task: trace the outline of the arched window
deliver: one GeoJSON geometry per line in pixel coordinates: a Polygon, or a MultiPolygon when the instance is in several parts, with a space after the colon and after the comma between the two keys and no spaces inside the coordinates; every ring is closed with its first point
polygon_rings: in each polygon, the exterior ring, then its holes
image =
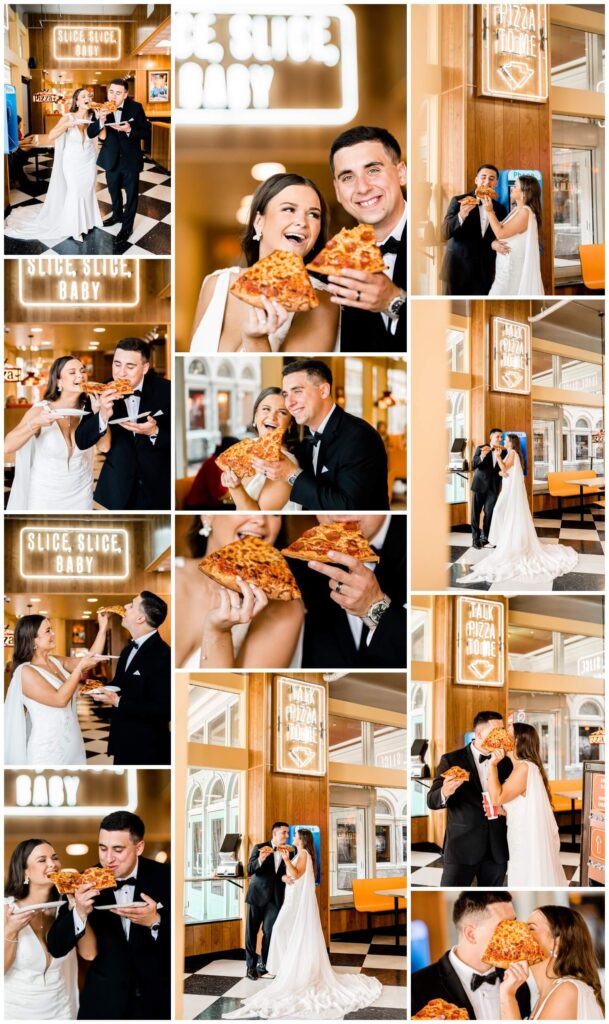
{"type": "Polygon", "coordinates": [[[581,717],[596,718],[603,718],[603,713],[602,709],[596,701],[588,700],[582,703],[578,710],[578,715],[581,717]]]}
{"type": "Polygon", "coordinates": [[[201,786],[197,783],[193,787],[189,796],[188,805],[188,810],[196,810],[202,807],[203,803],[203,794],[201,786]]]}
{"type": "Polygon", "coordinates": [[[217,369],[217,378],[227,377],[232,378],[234,377],[234,373],[232,365],[228,360],[223,360],[220,364],[217,369]]]}
{"type": "Polygon", "coordinates": [[[579,417],[576,422],[575,427],[577,429],[582,429],[586,430],[591,429],[591,425],[589,421],[583,417],[579,417]]]}
{"type": "Polygon", "coordinates": [[[201,359],[192,359],[188,364],[187,375],[192,376],[208,375],[208,369],[205,360],[201,359]]]}
{"type": "Polygon", "coordinates": [[[412,710],[422,709],[424,707],[425,699],[424,689],[418,683],[413,687],[411,702],[412,710]]]}
{"type": "Polygon", "coordinates": [[[225,785],[223,779],[216,775],[209,789],[209,802],[223,801],[225,797],[225,785]]]}
{"type": "Polygon", "coordinates": [[[376,815],[384,815],[391,816],[393,812],[387,800],[383,799],[378,799],[376,805],[376,815]]]}

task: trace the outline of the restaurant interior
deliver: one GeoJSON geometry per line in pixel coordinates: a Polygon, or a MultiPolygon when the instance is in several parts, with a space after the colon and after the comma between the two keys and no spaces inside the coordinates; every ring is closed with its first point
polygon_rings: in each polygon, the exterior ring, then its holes
{"type": "MultiPolygon", "coordinates": [[[[176,283],[176,351],[188,351],[197,299],[203,278],[216,268],[240,265],[240,240],[253,192],[267,177],[279,171],[297,172],[314,180],[330,206],[332,232],[354,225],[336,201],[328,160],[331,141],[344,130],[356,124],[379,125],[389,130],[406,149],[406,9],[402,4],[337,4],[328,12],[332,35],[331,54],[319,57],[307,50],[289,59],[281,42],[276,42],[262,60],[274,78],[266,109],[237,112],[219,109],[197,110],[192,94],[200,66],[191,60],[176,73],[185,84],[176,96],[176,249],[181,255],[181,271],[176,283]],[[207,123],[197,120],[200,114],[209,115],[207,123]]],[[[247,66],[251,53],[232,66],[228,51],[215,68],[247,66]]],[[[222,107],[221,100],[208,84],[209,107],[222,107]]],[[[223,15],[218,15],[213,30],[224,41],[223,15]]],[[[284,22],[293,11],[288,5],[276,12],[287,15],[276,21],[284,22]]],[[[177,58],[181,59],[181,30],[177,28],[177,58]]],[[[311,9],[306,18],[319,19],[322,12],[311,9]]]]}
{"type": "Polygon", "coordinates": [[[205,1011],[214,1018],[237,1007],[256,985],[245,977],[244,935],[246,864],[252,846],[266,837],[274,820],[285,818],[291,825],[312,827],[318,844],[320,871],[317,892],[322,925],[332,964],[378,976],[385,988],[377,1006],[384,1008],[383,1016],[404,1015],[405,997],[406,729],[404,673],[303,673],[298,670],[289,674],[251,673],[180,673],[176,687],[176,863],[182,865],[177,877],[176,978],[186,973],[184,993],[178,992],[177,1017],[192,1019],[205,1011]],[[294,732],[299,706],[316,712],[307,716],[308,725],[294,732]]]}
{"type": "MultiPolygon", "coordinates": [[[[412,171],[411,194],[414,223],[411,286],[413,295],[442,295],[440,276],[445,247],[439,231],[451,198],[472,190],[477,169],[487,160],[508,173],[506,187],[509,193],[511,171],[533,172],[541,182],[543,214],[541,268],[545,294],[563,295],[604,293],[605,123],[603,83],[605,14],[603,5],[562,3],[549,5],[520,4],[522,24],[535,24],[532,36],[535,57],[530,61],[514,58],[516,76],[502,73],[492,48],[500,33],[486,33],[483,4],[415,4],[412,9],[412,171]],[[536,13],[547,11],[547,25],[537,26],[536,13]],[[544,32],[548,45],[536,47],[538,32],[544,32]]],[[[527,54],[528,34],[508,25],[508,37],[527,54]]],[[[489,4],[487,18],[501,20],[503,4],[489,4]]]]}
{"type": "Polygon", "coordinates": [[[414,595],[410,612],[411,635],[410,732],[410,800],[412,839],[412,881],[414,886],[440,886],[445,813],[428,810],[426,797],[442,754],[462,747],[471,740],[474,715],[481,710],[496,710],[505,717],[532,725],[539,734],[542,761],[548,778],[561,841],[561,861],[570,886],[604,886],[604,843],[605,839],[604,776],[605,763],[604,724],[605,717],[604,598],[594,595],[526,595],[488,599],[467,596],[414,595]],[[461,644],[470,620],[481,615],[493,615],[497,644],[492,652],[467,651],[461,644]]]}
{"type": "Polygon", "coordinates": [[[559,539],[577,550],[579,557],[574,571],[538,588],[604,591],[604,333],[604,301],[596,299],[574,299],[563,302],[512,300],[438,300],[413,304],[409,369],[418,383],[412,395],[413,442],[411,446],[412,472],[417,483],[410,497],[414,539],[412,557],[414,590],[442,590],[446,584],[448,562],[450,587],[456,587],[472,560],[470,508],[474,448],[488,439],[491,428],[520,432],[527,448],[526,489],[535,524],[542,538],[559,539]]]}
{"type": "MultiPolygon", "coordinates": [[[[5,517],[4,690],[5,694],[11,677],[11,664],[15,625],[23,615],[40,614],[50,619],[56,635],[56,654],[71,657],[83,656],[97,635],[97,608],[126,604],[142,590],[150,590],[164,599],[170,608],[166,621],[158,630],[166,642],[171,643],[171,517],[154,515],[106,516],[93,526],[83,525],[83,518],[74,516],[48,517],[31,515],[5,517]],[[75,553],[68,557],[67,548],[75,553]]],[[[78,699],[77,712],[84,738],[88,765],[105,765],[113,763],[106,753],[111,710],[82,694],[78,699]]],[[[117,615],[111,615],[105,652],[113,658],[100,664],[90,675],[111,684],[118,656],[130,638],[117,615]]]]}
{"type": "MultiPolygon", "coordinates": [[[[252,435],[251,427],[254,402],[263,388],[282,385],[282,368],[290,358],[268,356],[263,358],[249,355],[240,358],[188,356],[176,360],[176,509],[189,508],[188,496],[196,474],[203,463],[213,455],[216,447],[225,436],[232,436],[239,440],[252,435]]],[[[382,433],[388,456],[389,491],[392,510],[406,509],[407,477],[406,433],[407,429],[407,372],[405,359],[386,357],[340,357],[326,356],[323,361],[331,368],[334,384],[334,398],[337,404],[348,412],[364,419],[382,433]]]]}

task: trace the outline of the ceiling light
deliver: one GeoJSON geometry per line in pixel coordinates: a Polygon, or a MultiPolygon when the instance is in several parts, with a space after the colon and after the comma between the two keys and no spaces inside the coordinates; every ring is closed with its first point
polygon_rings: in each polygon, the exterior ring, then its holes
{"type": "Polygon", "coordinates": [[[161,851],[156,854],[154,858],[157,863],[166,863],[168,858],[166,851],[161,851]]]}
{"type": "Polygon", "coordinates": [[[107,328],[103,327],[96,327],[94,328],[93,329],[93,333],[105,333],[107,328]]]}
{"type": "Polygon", "coordinates": [[[30,598],[30,603],[34,604],[35,603],[41,603],[41,599],[39,598],[32,598],[34,597],[30,598]]]}
{"type": "Polygon", "coordinates": [[[43,328],[41,327],[34,327],[30,328],[30,333],[43,333],[43,328]]]}
{"type": "Polygon", "coordinates": [[[50,614],[49,610],[40,610],[40,614],[45,616],[49,616],[50,614]]]}
{"type": "Polygon", "coordinates": [[[94,597],[92,598],[88,598],[87,601],[89,603],[97,603],[99,599],[98,599],[94,597]]]}
{"type": "Polygon", "coordinates": [[[82,843],[71,843],[66,846],[66,854],[73,856],[84,856],[89,850],[89,845],[82,843]]]}
{"type": "Polygon", "coordinates": [[[283,173],[287,170],[283,164],[276,162],[262,162],[254,165],[251,169],[251,174],[254,179],[261,182],[266,180],[275,173],[283,173]]]}

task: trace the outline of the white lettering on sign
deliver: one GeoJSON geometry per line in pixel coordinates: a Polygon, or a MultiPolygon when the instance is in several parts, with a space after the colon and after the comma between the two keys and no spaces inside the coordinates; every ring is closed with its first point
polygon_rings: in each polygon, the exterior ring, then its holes
{"type": "Polygon", "coordinates": [[[493,382],[493,390],[518,394],[529,394],[531,387],[530,371],[531,357],[531,332],[530,325],[498,317],[492,317],[493,382]]]}
{"type": "Polygon", "coordinates": [[[324,774],[326,757],[325,751],[326,715],[325,709],[326,693],[324,686],[280,677],[277,681],[277,749],[276,764],[277,770],[301,774],[324,774]]]}
{"type": "Polygon", "coordinates": [[[19,302],[26,307],[43,308],[63,307],[130,308],[138,305],[140,300],[140,273],[138,261],[134,258],[120,257],[71,258],[70,257],[33,257],[19,261],[19,302]]]}
{"type": "Polygon", "coordinates": [[[504,637],[504,610],[502,602],[460,597],[457,601],[457,619],[456,682],[464,684],[498,686],[503,685],[504,674],[503,663],[504,637]]]}
{"type": "Polygon", "coordinates": [[[598,677],[602,678],[604,675],[604,668],[605,664],[604,653],[602,651],[596,654],[587,656],[579,656],[577,664],[577,674],[581,676],[598,677]]]}
{"type": "Polygon", "coordinates": [[[542,102],[548,99],[547,5],[498,3],[481,5],[480,19],[481,75],[480,91],[482,95],[513,98],[534,102],[542,102]]]}
{"type": "Polygon", "coordinates": [[[6,803],[4,809],[5,817],[45,817],[50,813],[54,817],[88,817],[100,819],[112,811],[119,810],[137,811],[138,801],[137,768],[102,768],[93,766],[85,770],[63,774],[59,771],[36,769],[7,772],[5,776],[5,787],[6,803]],[[110,798],[107,804],[100,804],[96,777],[103,773],[113,775],[110,798]]]}
{"type": "Polygon", "coordinates": [[[111,61],[119,60],[122,55],[122,29],[117,26],[70,26],[54,25],[53,30],[53,55],[56,60],[65,60],[82,61],[96,59],[111,61]]]}
{"type": "Polygon", "coordinates": [[[76,529],[68,527],[23,527],[20,532],[20,573],[24,579],[77,579],[85,577],[91,579],[125,579],[129,573],[129,540],[127,530],[122,528],[113,529],[97,528],[76,529]]]}
{"type": "Polygon", "coordinates": [[[347,123],[355,117],[358,107],[358,86],[355,17],[347,5],[329,5],[319,13],[295,13],[293,9],[276,4],[260,5],[256,13],[244,13],[237,4],[214,3],[212,11],[200,11],[187,6],[174,10],[173,42],[178,84],[176,124],[221,124],[314,125],[347,123]],[[338,103],[331,99],[326,106],[298,106],[306,92],[307,75],[321,96],[338,96],[338,103]],[[299,96],[290,107],[287,102],[293,94],[299,96]],[[292,79],[298,82],[299,89],[289,88],[292,79]]]}

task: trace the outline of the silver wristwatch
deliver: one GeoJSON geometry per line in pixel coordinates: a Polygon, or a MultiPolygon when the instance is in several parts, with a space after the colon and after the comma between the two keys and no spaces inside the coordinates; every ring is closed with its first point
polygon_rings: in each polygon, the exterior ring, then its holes
{"type": "Polygon", "coordinates": [[[293,486],[298,477],[302,471],[303,470],[297,470],[291,474],[288,478],[287,482],[292,486],[293,486]]]}
{"type": "Polygon", "coordinates": [[[367,625],[369,629],[375,629],[379,624],[382,617],[390,606],[391,600],[387,595],[383,595],[382,599],[373,603],[369,608],[366,614],[363,618],[363,622],[367,625]]]}
{"type": "Polygon", "coordinates": [[[390,301],[385,311],[391,320],[397,320],[405,303],[407,298],[406,290],[400,289],[400,293],[390,301]]]}

